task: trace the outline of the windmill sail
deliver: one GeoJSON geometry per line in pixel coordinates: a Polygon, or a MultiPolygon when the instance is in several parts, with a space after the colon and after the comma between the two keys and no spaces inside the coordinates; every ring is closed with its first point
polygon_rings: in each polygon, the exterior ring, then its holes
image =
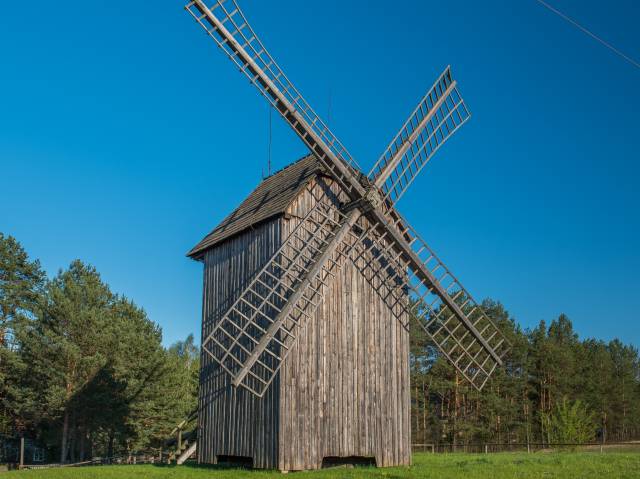
{"type": "Polygon", "coordinates": [[[470,113],[463,100],[452,77],[451,71],[448,66],[432,87],[423,98],[371,170],[367,177],[382,190],[385,203],[392,205],[397,202],[433,155],[452,134],[470,118],[470,113]]]}
{"type": "Polygon", "coordinates": [[[485,313],[459,281],[415,231],[398,215],[394,224],[409,239],[409,243],[420,258],[422,269],[428,271],[428,277],[404,260],[402,252],[397,251],[394,241],[387,232],[381,234],[374,226],[361,235],[362,243],[354,250],[361,255],[365,252],[377,258],[377,263],[369,266],[374,275],[382,279],[381,283],[386,289],[385,294],[393,307],[400,305],[409,316],[417,321],[440,351],[475,389],[481,390],[497,366],[501,364],[510,348],[510,344],[495,324],[485,313]]]}
{"type": "Polygon", "coordinates": [[[195,0],[188,3],[185,8],[225,53],[258,89],[261,94],[272,104],[303,141],[350,194],[353,188],[359,189],[356,179],[359,175],[360,169],[355,160],[320,117],[315,112],[274,60],[251,27],[235,0],[217,0],[209,2],[210,6],[201,0],[195,0]]]}

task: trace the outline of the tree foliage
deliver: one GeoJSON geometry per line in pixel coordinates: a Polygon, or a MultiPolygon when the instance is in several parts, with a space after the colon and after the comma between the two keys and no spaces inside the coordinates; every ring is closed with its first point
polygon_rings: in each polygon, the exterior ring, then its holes
{"type": "Polygon", "coordinates": [[[569,318],[563,314],[549,324],[542,320],[535,329],[523,331],[500,303],[486,299],[481,305],[489,317],[496,322],[513,346],[505,366],[497,370],[480,394],[468,386],[450,365],[445,362],[429,342],[422,329],[414,321],[411,328],[411,350],[412,430],[414,443],[443,443],[457,445],[485,443],[551,443],[559,439],[560,412],[584,413],[595,426],[598,434],[589,433],[579,439],[620,441],[639,438],[640,434],[640,362],[637,349],[616,340],[606,343],[595,339],[580,340],[569,318]],[[566,397],[566,407],[578,407],[576,411],[562,409],[566,397]]]}
{"type": "Polygon", "coordinates": [[[28,426],[25,422],[30,408],[30,398],[24,392],[17,378],[25,374],[27,365],[19,352],[16,337],[30,320],[37,314],[42,296],[42,291],[45,281],[45,276],[38,261],[32,261],[19,243],[12,237],[0,233],[0,433],[6,433],[12,430],[21,430],[28,426]]]}
{"type": "Polygon", "coordinates": [[[194,409],[197,399],[198,354],[192,337],[169,348],[163,348],[161,329],[147,317],[146,313],[129,299],[113,293],[93,267],[76,260],[48,281],[38,263],[29,260],[25,252],[13,238],[0,235],[0,340],[0,358],[2,365],[0,380],[0,404],[5,432],[27,434],[47,444],[62,462],[80,460],[93,455],[110,455],[161,446],[170,431],[194,409]]]}
{"type": "Polygon", "coordinates": [[[565,397],[557,403],[553,412],[548,416],[549,434],[552,443],[573,446],[586,443],[595,439],[596,429],[596,425],[593,412],[589,411],[584,403],[580,400],[570,401],[565,397]]]}

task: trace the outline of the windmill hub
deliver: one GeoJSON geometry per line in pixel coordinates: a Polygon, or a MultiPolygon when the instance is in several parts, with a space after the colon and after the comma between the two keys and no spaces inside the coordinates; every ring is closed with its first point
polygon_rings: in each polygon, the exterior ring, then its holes
{"type": "Polygon", "coordinates": [[[375,210],[381,206],[384,200],[383,195],[375,185],[369,183],[366,187],[365,192],[361,198],[347,203],[341,208],[341,213],[346,214],[355,209],[357,209],[364,213],[368,213],[375,210]]]}
{"type": "Polygon", "coordinates": [[[367,189],[365,193],[364,198],[369,205],[371,209],[377,209],[382,203],[383,197],[379,189],[375,186],[371,186],[371,187],[367,189]]]}

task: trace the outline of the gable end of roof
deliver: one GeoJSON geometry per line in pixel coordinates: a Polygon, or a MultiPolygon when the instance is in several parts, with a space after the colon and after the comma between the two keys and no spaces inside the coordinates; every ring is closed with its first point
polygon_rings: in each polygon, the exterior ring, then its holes
{"type": "Polygon", "coordinates": [[[310,154],[265,178],[239,206],[187,253],[187,256],[195,260],[201,260],[207,250],[228,240],[250,228],[285,214],[287,208],[304,187],[316,176],[323,172],[323,167],[317,158],[310,154]]]}

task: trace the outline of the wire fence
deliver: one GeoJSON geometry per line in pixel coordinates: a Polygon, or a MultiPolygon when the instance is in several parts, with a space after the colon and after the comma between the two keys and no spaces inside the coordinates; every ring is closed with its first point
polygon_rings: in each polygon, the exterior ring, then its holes
{"type": "Polygon", "coordinates": [[[441,443],[412,444],[412,453],[486,453],[523,452],[528,453],[566,451],[595,452],[602,453],[627,452],[640,453],[640,440],[636,441],[616,442],[599,443],[595,442],[589,443],[473,443],[463,444],[441,443]]]}
{"type": "MultiPolygon", "coordinates": [[[[412,453],[445,454],[453,454],[466,453],[479,454],[502,453],[545,453],[567,451],[587,452],[604,454],[611,453],[635,453],[640,454],[640,441],[634,441],[607,443],[556,443],[552,444],[532,443],[478,443],[462,444],[440,443],[412,444],[412,453]]],[[[167,455],[161,452],[124,455],[109,457],[99,457],[80,462],[63,464],[57,463],[24,464],[19,468],[26,469],[36,469],[81,467],[107,465],[162,464],[167,464],[167,455]]],[[[9,464],[9,469],[18,468],[18,464],[9,464]]]]}
{"type": "Polygon", "coordinates": [[[91,459],[79,462],[69,463],[24,464],[20,468],[27,469],[67,468],[70,467],[81,467],[107,465],[123,465],[146,464],[165,464],[167,461],[167,453],[141,453],[137,454],[121,455],[110,457],[95,457],[91,459]]]}
{"type": "Polygon", "coordinates": [[[83,460],[68,463],[50,462],[52,458],[51,451],[37,441],[31,438],[22,438],[10,435],[0,434],[0,471],[16,469],[36,469],[70,467],[78,467],[99,465],[154,464],[165,464],[171,461],[171,451],[162,448],[139,451],[106,457],[94,457],[83,460]]]}
{"type": "MultiPolygon", "coordinates": [[[[505,453],[544,453],[569,451],[574,452],[587,452],[604,454],[611,453],[635,453],[640,454],[640,440],[629,441],[598,443],[599,442],[583,443],[470,443],[463,444],[441,443],[432,443],[412,444],[412,453],[447,454],[465,453],[478,454],[505,453]]],[[[95,457],[89,460],[73,463],[40,463],[27,460],[21,467],[27,469],[36,469],[70,467],[80,467],[104,465],[162,464],[169,462],[169,452],[161,450],[105,457],[95,457]]],[[[9,468],[18,467],[18,455],[13,446],[9,452],[3,459],[5,463],[9,464],[9,468]]]]}

